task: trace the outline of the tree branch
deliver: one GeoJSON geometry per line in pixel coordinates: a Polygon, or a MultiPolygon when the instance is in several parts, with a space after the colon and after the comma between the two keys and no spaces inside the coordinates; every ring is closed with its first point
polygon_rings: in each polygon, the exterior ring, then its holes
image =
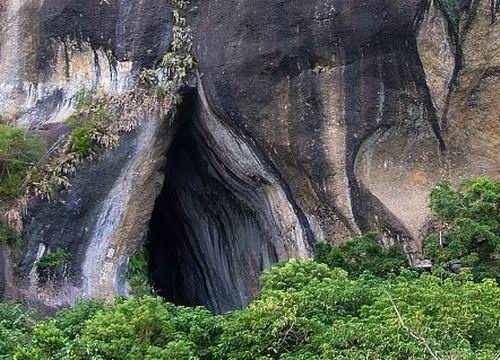
{"type": "Polygon", "coordinates": [[[392,298],[388,292],[386,290],[386,293],[398,318],[401,325],[406,332],[412,337],[424,346],[426,351],[430,354],[433,359],[438,360],[439,360],[439,358],[435,353],[430,346],[429,342],[424,338],[415,333],[410,327],[406,325],[401,315],[392,298]]]}

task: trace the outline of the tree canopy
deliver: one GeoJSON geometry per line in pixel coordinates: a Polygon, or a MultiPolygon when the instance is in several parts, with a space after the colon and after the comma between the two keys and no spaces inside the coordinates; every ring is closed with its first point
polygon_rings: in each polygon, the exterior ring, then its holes
{"type": "MultiPolygon", "coordinates": [[[[365,359],[421,359],[494,360],[500,355],[500,289],[494,278],[498,251],[498,181],[478,179],[455,188],[448,183],[442,183],[431,193],[431,208],[448,229],[445,247],[442,236],[439,243],[431,236],[425,248],[436,264],[433,272],[418,273],[409,269],[400,248],[383,249],[377,243],[375,235],[370,234],[343,246],[320,245],[317,250],[317,260],[293,260],[274,266],[262,275],[259,295],[247,308],[216,316],[202,307],[189,308],[167,303],[159,297],[143,296],[106,303],[96,300],[87,300],[38,322],[19,306],[0,304],[0,359],[33,360],[117,360],[250,360],[278,359],[282,360],[365,359]],[[443,277],[442,264],[451,260],[465,262],[471,257],[475,257],[470,267],[454,273],[449,271],[443,277]]],[[[138,260],[139,266],[132,267],[132,274],[143,273],[143,261],[138,260]]]]}

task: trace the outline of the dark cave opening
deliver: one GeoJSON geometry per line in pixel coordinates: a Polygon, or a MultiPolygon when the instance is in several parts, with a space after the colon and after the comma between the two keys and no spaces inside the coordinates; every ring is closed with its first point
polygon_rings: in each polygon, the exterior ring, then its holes
{"type": "Polygon", "coordinates": [[[181,305],[193,306],[198,305],[203,305],[203,300],[189,284],[202,282],[203,272],[196,263],[190,243],[186,239],[186,231],[185,220],[177,202],[176,186],[179,179],[178,172],[186,173],[189,169],[189,143],[193,145],[192,140],[187,132],[183,129],[174,142],[168,154],[169,163],[167,167],[165,185],[160,195],[157,199],[150,223],[147,244],[150,262],[150,268],[156,292],[168,301],[181,305]],[[186,271],[187,264],[196,264],[197,268],[186,271]],[[192,278],[189,283],[186,275],[192,278]]]}
{"type": "Polygon", "coordinates": [[[146,246],[149,256],[149,267],[155,290],[166,300],[179,305],[192,306],[201,305],[216,313],[221,313],[246,306],[258,287],[258,279],[262,270],[278,260],[275,250],[263,231],[259,201],[251,201],[247,197],[257,198],[252,187],[248,193],[242,190],[245,185],[218,156],[207,140],[207,136],[196,122],[200,117],[196,100],[191,100],[179,114],[180,128],[167,154],[166,176],[162,191],[157,199],[150,223],[146,246]]]}

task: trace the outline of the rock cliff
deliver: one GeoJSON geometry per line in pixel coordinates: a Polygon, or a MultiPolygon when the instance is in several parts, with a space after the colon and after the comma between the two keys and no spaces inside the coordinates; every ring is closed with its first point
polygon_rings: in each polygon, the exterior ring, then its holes
{"type": "Polygon", "coordinates": [[[361,2],[342,0],[197,0],[192,2],[159,0],[0,0],[0,114],[14,122],[44,136],[54,148],[69,133],[67,120],[77,109],[82,90],[120,100],[117,121],[134,111],[135,125],[122,134],[120,143],[96,159],[84,161],[69,178],[70,188],[60,189],[51,200],[31,198],[23,222],[23,243],[18,250],[3,245],[0,252],[0,296],[51,308],[70,304],[85,296],[111,297],[130,293],[125,272],[130,255],[145,243],[149,252],[151,273],[156,289],[167,299],[185,304],[202,304],[219,313],[246,305],[254,293],[260,272],[274,263],[293,257],[308,257],[316,240],[340,242],[369,230],[381,232],[385,243],[402,242],[414,264],[418,264],[420,247],[430,215],[427,205],[428,190],[442,179],[459,180],[480,175],[500,177],[500,114],[497,107],[500,94],[500,0],[370,0],[361,2]],[[139,87],[142,69],[157,69],[164,55],[174,47],[180,24],[190,33],[196,66],[176,95],[177,101],[147,102],[127,95],[139,87]],[[62,248],[72,255],[61,280],[47,283],[38,280],[36,265],[47,252],[62,248]],[[181,3],[184,16],[180,22],[177,7],[181,3]]]}

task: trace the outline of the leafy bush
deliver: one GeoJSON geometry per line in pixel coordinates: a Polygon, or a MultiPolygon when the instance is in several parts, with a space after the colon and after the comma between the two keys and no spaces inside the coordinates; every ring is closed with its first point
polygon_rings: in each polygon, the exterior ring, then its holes
{"type": "Polygon", "coordinates": [[[63,249],[58,249],[48,253],[41,258],[37,265],[37,270],[39,277],[42,282],[51,279],[56,278],[64,268],[69,262],[71,258],[70,254],[63,249]]]}
{"type": "Polygon", "coordinates": [[[400,277],[372,284],[374,295],[369,303],[361,308],[359,316],[341,318],[318,334],[299,352],[300,356],[284,357],[286,359],[429,359],[493,359],[500,349],[498,334],[500,330],[498,323],[499,317],[499,288],[491,281],[479,284],[456,278],[443,281],[429,274],[418,276],[403,273],[400,277]]]}
{"type": "Polygon", "coordinates": [[[37,265],[39,269],[56,269],[61,267],[65,265],[70,260],[70,256],[68,252],[62,249],[57,249],[56,251],[50,252],[42,257],[37,265]]]}
{"type": "Polygon", "coordinates": [[[335,246],[325,243],[317,243],[315,251],[315,257],[317,261],[324,263],[332,267],[339,267],[344,269],[352,275],[359,275],[364,272],[368,271],[378,276],[387,276],[392,273],[398,273],[401,268],[408,267],[407,259],[403,249],[400,245],[395,245],[387,249],[380,246],[377,237],[376,233],[370,233],[339,246],[335,246]]]}
{"type": "MultiPolygon", "coordinates": [[[[500,353],[500,288],[490,276],[495,274],[498,258],[499,182],[481,178],[454,189],[449,183],[442,183],[431,193],[431,209],[451,227],[446,237],[447,247],[442,247],[439,239],[430,239],[425,247],[437,262],[444,263],[451,259],[472,263],[472,274],[465,270],[453,276],[441,277],[431,273],[419,274],[406,269],[406,259],[401,248],[382,249],[371,234],[338,247],[322,244],[317,249],[317,260],[291,260],[267,270],[262,276],[260,295],[245,309],[237,310],[222,316],[216,316],[201,308],[188,308],[166,303],[158,297],[147,296],[116,300],[112,305],[97,301],[84,301],[72,309],[64,310],[34,326],[31,318],[18,307],[0,305],[0,359],[33,360],[119,359],[132,360],[180,359],[227,360],[279,359],[284,360],[363,359],[441,359],[486,360],[497,358],[500,353]]],[[[143,253],[138,253],[130,260],[129,277],[144,285],[147,274],[147,260],[143,253]]],[[[39,262],[49,269],[63,267],[67,257],[62,253],[56,256],[57,251],[50,257],[45,257],[39,262]]]]}
{"type": "Polygon", "coordinates": [[[70,137],[70,152],[74,153],[78,156],[82,158],[88,157],[96,154],[100,146],[99,139],[107,133],[107,129],[113,118],[114,114],[109,110],[105,104],[99,102],[87,104],[87,100],[82,104],[77,104],[76,114],[68,120],[71,123],[75,124],[76,126],[73,130],[70,137]],[[79,111],[78,107],[82,107],[79,111]]]}
{"type": "Polygon", "coordinates": [[[432,234],[427,240],[424,247],[424,255],[434,260],[436,270],[440,270],[447,264],[459,264],[464,267],[471,267],[476,280],[480,280],[484,278],[495,278],[500,282],[500,181],[483,178],[479,178],[473,181],[466,181],[455,189],[449,182],[441,182],[431,193],[430,207],[439,218],[448,224],[450,230],[445,235],[432,234]]]}
{"type": "Polygon", "coordinates": [[[12,355],[16,352],[16,348],[28,342],[30,337],[31,332],[35,324],[31,317],[31,313],[25,311],[18,305],[0,304],[0,360],[12,359],[12,355]]]}
{"type": "Polygon", "coordinates": [[[20,241],[20,234],[15,230],[4,224],[0,223],[0,245],[2,244],[6,244],[10,246],[17,245],[20,241]]]}
{"type": "Polygon", "coordinates": [[[17,331],[14,316],[9,318],[7,326],[10,337],[0,337],[0,343],[7,342],[2,349],[7,358],[38,360],[79,359],[185,359],[236,360],[269,359],[307,360],[312,359],[493,359],[500,350],[500,289],[491,279],[475,284],[466,273],[445,280],[427,273],[421,275],[406,270],[385,279],[366,273],[358,277],[351,276],[344,270],[329,267],[311,260],[305,261],[293,260],[272,268],[263,275],[261,295],[247,307],[219,317],[201,308],[187,308],[166,303],[160,298],[148,296],[140,298],[120,299],[108,305],[98,301],[87,301],[43,321],[32,330],[29,321],[17,331]]]}
{"type": "Polygon", "coordinates": [[[130,257],[127,271],[128,279],[132,292],[136,296],[141,296],[151,294],[153,293],[153,288],[151,284],[152,283],[149,271],[147,254],[144,250],[140,250],[135,253],[130,257]]]}
{"type": "Polygon", "coordinates": [[[71,310],[65,310],[63,315],[59,314],[53,319],[46,320],[34,329],[30,346],[17,351],[16,359],[44,360],[55,359],[144,359],[148,360],[167,359],[196,359],[208,350],[207,345],[212,344],[219,331],[219,317],[214,316],[206,310],[199,308],[192,309],[179,307],[164,303],[160,298],[146,297],[129,300],[118,300],[111,306],[106,306],[101,303],[86,302],[71,310]]]}
{"type": "Polygon", "coordinates": [[[23,182],[27,176],[30,169],[33,167],[43,154],[44,146],[43,142],[41,138],[28,133],[25,129],[12,125],[0,124],[0,195],[9,198],[14,198],[22,195],[24,191],[23,182]]]}

